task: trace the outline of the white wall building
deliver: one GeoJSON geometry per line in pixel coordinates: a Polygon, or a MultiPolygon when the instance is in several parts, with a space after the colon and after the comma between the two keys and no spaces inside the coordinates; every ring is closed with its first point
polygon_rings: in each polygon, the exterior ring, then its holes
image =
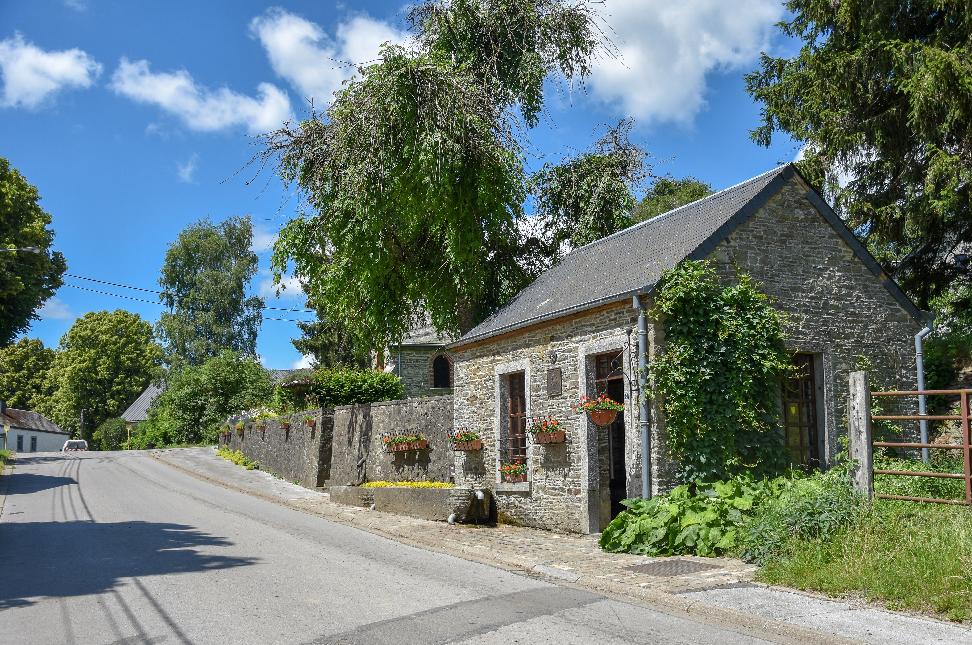
{"type": "Polygon", "coordinates": [[[50,420],[37,412],[8,408],[0,400],[0,449],[7,449],[19,453],[60,451],[65,441],[70,438],[70,434],[62,430],[50,420]]]}

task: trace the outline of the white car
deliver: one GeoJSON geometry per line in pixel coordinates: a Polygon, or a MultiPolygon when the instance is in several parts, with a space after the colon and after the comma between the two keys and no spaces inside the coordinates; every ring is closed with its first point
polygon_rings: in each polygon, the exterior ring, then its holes
{"type": "Polygon", "coordinates": [[[77,451],[88,451],[88,443],[84,440],[67,440],[62,447],[61,452],[77,451]]]}

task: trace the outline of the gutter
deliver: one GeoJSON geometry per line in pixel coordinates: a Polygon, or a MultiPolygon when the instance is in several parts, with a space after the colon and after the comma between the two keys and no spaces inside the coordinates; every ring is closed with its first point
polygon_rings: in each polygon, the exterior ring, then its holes
{"type": "MultiPolygon", "coordinates": [[[[923,358],[923,339],[932,332],[934,323],[931,319],[927,325],[914,336],[916,359],[917,385],[918,392],[923,392],[925,389],[925,378],[923,358]]],[[[920,442],[927,445],[929,441],[928,430],[928,421],[922,418],[919,423],[920,429],[920,442]]],[[[927,413],[927,397],[923,394],[918,394],[919,416],[925,416],[927,413]]],[[[921,448],[922,459],[925,463],[929,462],[929,448],[921,448]]]]}

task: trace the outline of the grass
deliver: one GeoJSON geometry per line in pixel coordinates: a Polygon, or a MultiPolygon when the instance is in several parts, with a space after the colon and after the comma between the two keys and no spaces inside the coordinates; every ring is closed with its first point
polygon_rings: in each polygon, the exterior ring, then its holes
{"type": "Polygon", "coordinates": [[[366,488],[379,488],[394,487],[417,488],[427,489],[431,488],[436,489],[444,489],[453,488],[454,484],[446,482],[420,481],[402,481],[398,482],[382,481],[374,481],[362,484],[361,487],[366,488]]]}
{"type": "Polygon", "coordinates": [[[889,608],[931,613],[956,621],[972,621],[972,508],[890,501],[878,501],[850,527],[825,540],[792,540],[783,555],[766,562],[757,577],[764,582],[817,591],[836,596],[862,596],[868,600],[884,602],[889,608]]]}
{"type": "Polygon", "coordinates": [[[239,450],[233,451],[224,447],[217,448],[217,454],[221,457],[237,465],[242,466],[248,470],[259,469],[260,465],[256,462],[248,458],[239,450]]]}

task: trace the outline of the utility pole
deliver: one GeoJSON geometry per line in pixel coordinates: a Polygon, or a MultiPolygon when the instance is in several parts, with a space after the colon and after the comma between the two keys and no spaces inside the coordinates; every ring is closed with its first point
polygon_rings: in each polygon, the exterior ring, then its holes
{"type": "Polygon", "coordinates": [[[84,409],[81,409],[80,415],[79,438],[83,438],[84,416],[84,409]]]}

